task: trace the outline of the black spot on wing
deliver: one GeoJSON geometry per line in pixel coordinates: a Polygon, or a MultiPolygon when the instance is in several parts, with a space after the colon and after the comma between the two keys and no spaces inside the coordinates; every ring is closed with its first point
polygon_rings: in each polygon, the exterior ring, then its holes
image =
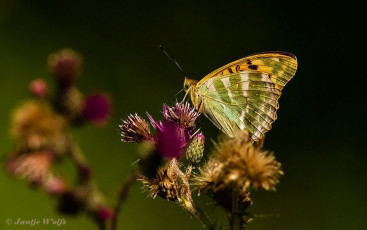
{"type": "Polygon", "coordinates": [[[248,68],[252,70],[257,70],[258,68],[258,66],[256,65],[249,65],[248,68]]]}

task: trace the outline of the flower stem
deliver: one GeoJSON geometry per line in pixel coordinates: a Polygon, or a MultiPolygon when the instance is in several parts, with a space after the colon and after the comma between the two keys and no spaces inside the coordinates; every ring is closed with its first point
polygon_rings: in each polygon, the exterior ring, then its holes
{"type": "Polygon", "coordinates": [[[231,230],[244,230],[244,221],[243,221],[241,213],[239,213],[238,206],[238,204],[240,193],[239,189],[235,188],[234,188],[232,192],[232,210],[230,214],[228,215],[230,227],[231,230]]]}
{"type": "Polygon", "coordinates": [[[114,211],[114,215],[112,219],[111,228],[111,230],[116,230],[117,226],[117,221],[118,215],[121,209],[121,207],[123,203],[127,198],[129,191],[133,183],[137,181],[136,180],[138,176],[136,172],[132,172],[125,182],[122,184],[119,194],[118,192],[117,202],[114,211]]]}
{"type": "Polygon", "coordinates": [[[196,205],[195,208],[196,213],[193,213],[196,218],[209,230],[215,230],[216,228],[215,224],[213,224],[209,218],[201,208],[196,205]]]}

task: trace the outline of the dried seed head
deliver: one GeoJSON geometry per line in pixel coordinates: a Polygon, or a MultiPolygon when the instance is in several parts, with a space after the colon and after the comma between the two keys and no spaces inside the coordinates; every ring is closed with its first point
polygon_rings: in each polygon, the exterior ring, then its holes
{"type": "Polygon", "coordinates": [[[204,133],[198,133],[193,139],[186,151],[186,159],[191,163],[199,163],[201,159],[203,156],[204,150],[204,146],[205,138],[203,134],[204,133]]]}
{"type": "Polygon", "coordinates": [[[133,114],[129,115],[127,119],[122,121],[122,123],[119,127],[121,132],[121,137],[122,135],[121,141],[126,142],[139,142],[137,143],[147,140],[152,140],[153,138],[150,132],[149,124],[142,118],[136,114],[132,115],[133,114]]]}
{"type": "Polygon", "coordinates": [[[155,177],[151,179],[144,177],[139,178],[143,183],[144,189],[148,191],[148,196],[154,198],[157,196],[159,196],[170,201],[172,201],[180,203],[184,201],[183,197],[187,194],[188,190],[188,185],[184,181],[185,176],[178,167],[178,163],[176,159],[173,159],[165,165],[159,168],[155,177]]]}
{"type": "Polygon", "coordinates": [[[210,190],[217,191],[228,188],[234,187],[241,188],[246,191],[250,188],[262,188],[266,190],[274,190],[278,180],[279,176],[283,174],[280,163],[276,161],[273,155],[266,151],[262,151],[260,146],[253,144],[247,132],[240,132],[236,134],[235,138],[228,138],[220,140],[216,145],[213,156],[201,170],[199,175],[194,178],[199,189],[209,188],[210,190]]]}
{"type": "Polygon", "coordinates": [[[15,138],[19,139],[25,146],[23,147],[33,150],[38,150],[42,148],[47,148],[53,150],[57,153],[61,153],[64,152],[67,145],[66,142],[67,142],[65,134],[66,122],[63,118],[55,113],[46,105],[40,102],[34,101],[28,101],[16,109],[15,110],[12,117],[12,126],[11,131],[15,138]]]}
{"type": "Polygon", "coordinates": [[[183,102],[179,103],[176,103],[174,107],[169,107],[165,105],[164,104],[163,113],[165,120],[167,120],[177,124],[181,125],[186,128],[190,128],[194,127],[196,119],[197,119],[200,114],[193,107],[192,108],[188,102],[184,103],[183,102]]]}

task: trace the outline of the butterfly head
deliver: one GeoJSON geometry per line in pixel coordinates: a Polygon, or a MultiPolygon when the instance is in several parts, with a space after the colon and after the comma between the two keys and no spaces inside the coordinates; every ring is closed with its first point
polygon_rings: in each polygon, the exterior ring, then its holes
{"type": "Polygon", "coordinates": [[[190,89],[190,88],[193,89],[196,87],[197,81],[195,80],[190,79],[186,78],[185,77],[184,84],[184,89],[187,94],[188,92],[190,89]]]}
{"type": "Polygon", "coordinates": [[[195,108],[199,110],[200,113],[199,106],[200,105],[202,100],[198,93],[198,90],[197,85],[198,81],[186,78],[185,77],[184,84],[184,89],[186,93],[186,95],[189,94],[192,102],[195,108]]]}

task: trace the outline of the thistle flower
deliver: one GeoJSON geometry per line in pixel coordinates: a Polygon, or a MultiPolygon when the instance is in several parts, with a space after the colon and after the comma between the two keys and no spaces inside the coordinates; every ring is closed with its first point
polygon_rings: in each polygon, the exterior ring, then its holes
{"type": "Polygon", "coordinates": [[[169,107],[165,104],[163,108],[164,121],[155,121],[152,116],[148,115],[150,121],[152,125],[157,131],[157,148],[159,152],[163,157],[172,158],[176,158],[181,156],[190,140],[192,136],[194,129],[195,121],[199,114],[187,103],[176,103],[175,107],[169,107]]]}
{"type": "Polygon", "coordinates": [[[188,138],[186,136],[185,132],[178,126],[177,125],[170,122],[165,122],[161,129],[157,131],[157,149],[160,154],[164,157],[171,158],[176,158],[181,156],[185,147],[188,142],[188,138]]]}
{"type": "Polygon", "coordinates": [[[68,87],[72,85],[76,77],[80,74],[81,70],[82,58],[80,54],[76,52],[71,49],[64,49],[60,51],[50,55],[48,61],[49,70],[61,87],[68,87]]]}
{"type": "Polygon", "coordinates": [[[34,79],[29,85],[29,90],[32,95],[37,98],[41,98],[41,99],[46,97],[48,93],[48,88],[46,82],[42,79],[34,79]]]}
{"type": "Polygon", "coordinates": [[[182,103],[176,103],[174,107],[169,107],[165,104],[163,110],[164,119],[183,126],[187,128],[191,128],[195,126],[195,122],[197,118],[198,118],[200,114],[192,107],[190,105],[187,101],[186,103],[180,102],[182,103]]]}
{"type": "Polygon", "coordinates": [[[198,114],[194,109],[190,107],[188,103],[185,104],[181,103],[176,103],[176,105],[171,108],[165,105],[163,109],[164,119],[163,121],[155,121],[151,115],[147,114],[151,124],[157,132],[157,136],[153,136],[150,132],[148,123],[136,114],[134,115],[130,115],[127,119],[123,121],[123,124],[119,126],[121,131],[122,141],[125,142],[141,142],[146,140],[153,141],[156,145],[156,149],[161,156],[168,158],[177,158],[181,156],[186,148],[187,145],[192,137],[195,119],[197,118],[198,114]]]}
{"type": "Polygon", "coordinates": [[[83,112],[82,112],[84,117],[89,120],[96,123],[101,124],[105,123],[109,116],[111,109],[110,102],[109,98],[104,95],[100,94],[92,94],[86,98],[84,105],[83,112]]]}
{"type": "Polygon", "coordinates": [[[46,105],[40,102],[34,101],[28,101],[15,110],[12,117],[12,126],[11,133],[25,145],[24,147],[33,150],[37,150],[41,148],[47,148],[53,150],[57,153],[61,153],[64,152],[67,145],[66,142],[65,130],[66,124],[65,120],[60,116],[55,113],[46,105]]]}
{"type": "Polygon", "coordinates": [[[126,142],[137,142],[139,143],[146,140],[152,140],[152,136],[150,132],[149,124],[142,118],[136,114],[132,115],[131,113],[126,120],[123,120],[121,125],[119,125],[120,131],[122,136],[121,141],[126,142]]]}
{"type": "Polygon", "coordinates": [[[200,170],[200,174],[195,178],[195,182],[199,190],[206,188],[213,191],[217,191],[231,187],[243,188],[241,189],[246,192],[249,188],[262,188],[266,190],[275,190],[275,186],[278,182],[278,179],[283,173],[280,168],[281,164],[276,161],[272,153],[266,151],[262,151],[260,145],[253,145],[247,132],[240,132],[232,139],[227,139],[221,140],[217,143],[212,157],[204,167],[200,170]]]}

